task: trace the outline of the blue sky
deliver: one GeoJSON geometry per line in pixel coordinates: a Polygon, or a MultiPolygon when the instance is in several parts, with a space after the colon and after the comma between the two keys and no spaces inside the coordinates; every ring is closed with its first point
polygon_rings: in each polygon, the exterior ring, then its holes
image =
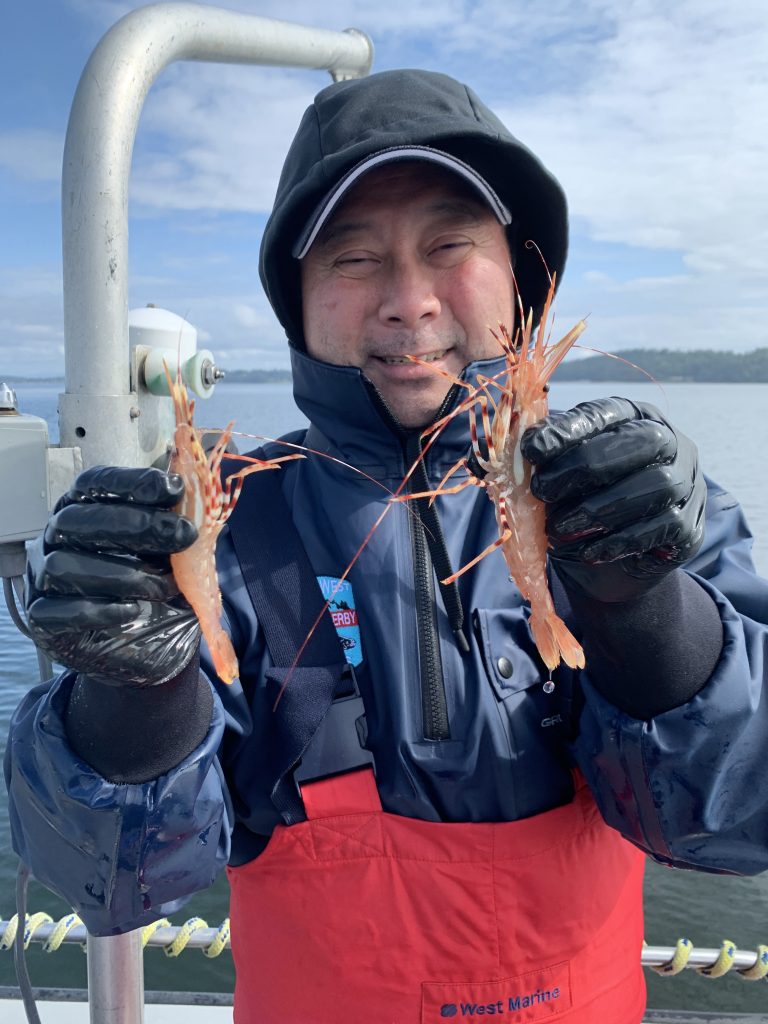
{"type": "MultiPolygon", "coordinates": [[[[763,0],[666,0],[581,0],[421,0],[336,0],[331,4],[293,0],[290,19],[331,29],[355,26],[372,36],[376,49],[374,70],[410,65],[446,71],[471,85],[525,143],[541,156],[567,189],[572,215],[572,249],[557,305],[560,325],[590,314],[585,344],[612,351],[639,346],[749,350],[768,343],[764,329],[768,304],[768,208],[764,185],[768,160],[768,14],[763,0]]],[[[188,317],[225,368],[287,366],[285,340],[262,294],[257,273],[258,243],[283,156],[302,111],[329,79],[325,73],[188,63],[167,68],[149,94],[137,136],[130,192],[130,306],[155,303],[188,317]]],[[[8,0],[3,10],[0,55],[0,375],[57,373],[63,368],[59,180],[67,118],[79,75],[98,40],[119,17],[142,4],[109,0],[8,0]]],[[[275,0],[230,0],[226,7],[265,17],[285,17],[286,5],[275,0]]]]}

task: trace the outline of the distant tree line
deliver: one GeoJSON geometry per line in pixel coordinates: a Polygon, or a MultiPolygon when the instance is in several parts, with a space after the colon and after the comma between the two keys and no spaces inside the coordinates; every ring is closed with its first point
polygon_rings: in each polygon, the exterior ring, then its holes
{"type": "MultiPolygon", "coordinates": [[[[291,380],[291,371],[287,369],[270,369],[268,370],[225,370],[225,377],[218,383],[274,383],[287,382],[291,380]]],[[[18,384],[31,383],[37,385],[64,385],[63,377],[39,377],[10,374],[4,377],[0,373],[0,382],[4,381],[14,388],[18,384]]]]}
{"type": "Polygon", "coordinates": [[[617,381],[642,381],[645,377],[631,363],[659,382],[768,382],[768,348],[760,348],[752,352],[740,353],[708,350],[628,349],[609,355],[597,355],[577,360],[567,360],[555,372],[555,381],[617,381]]]}
{"type": "Polygon", "coordinates": [[[222,382],[241,383],[274,383],[291,381],[291,371],[288,369],[271,369],[269,370],[226,370],[226,374],[222,382]]]}
{"type": "MultiPolygon", "coordinates": [[[[569,359],[558,368],[555,374],[556,381],[625,382],[639,382],[646,378],[644,373],[661,382],[733,382],[768,383],[768,348],[760,348],[752,352],[740,353],[709,350],[629,349],[612,354],[590,356],[583,359],[569,359]]],[[[291,381],[291,371],[287,369],[227,370],[222,383],[278,383],[291,381]]],[[[23,377],[11,374],[5,378],[10,385],[27,382],[38,384],[63,383],[60,379],[23,377]]]]}
{"type": "MultiPolygon", "coordinates": [[[[592,356],[576,360],[567,360],[557,370],[555,376],[556,381],[641,381],[645,378],[642,371],[661,382],[768,382],[768,347],[745,353],[708,350],[628,349],[613,354],[592,356]]],[[[228,370],[223,382],[275,383],[292,380],[289,369],[269,370],[228,370]]]]}

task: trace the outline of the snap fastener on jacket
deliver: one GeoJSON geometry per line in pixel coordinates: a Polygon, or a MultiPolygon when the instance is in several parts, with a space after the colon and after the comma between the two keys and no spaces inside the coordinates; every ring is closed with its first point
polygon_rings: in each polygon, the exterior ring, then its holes
{"type": "Polygon", "coordinates": [[[499,673],[503,678],[507,679],[511,677],[513,673],[513,665],[509,659],[505,657],[500,657],[497,662],[497,668],[499,673]]]}

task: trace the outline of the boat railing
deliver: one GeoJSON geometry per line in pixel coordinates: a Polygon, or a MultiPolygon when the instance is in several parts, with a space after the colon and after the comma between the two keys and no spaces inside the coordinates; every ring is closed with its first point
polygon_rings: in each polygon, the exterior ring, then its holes
{"type": "MultiPolygon", "coordinates": [[[[680,938],[674,946],[645,944],[641,953],[641,964],[664,976],[673,976],[687,969],[695,970],[705,977],[715,979],[734,972],[747,981],[768,980],[768,945],[760,945],[754,950],[739,949],[730,939],[723,940],[719,948],[697,947],[687,938],[680,938]]],[[[138,931],[142,947],[161,947],[167,956],[174,958],[186,951],[198,950],[211,959],[230,951],[230,926],[227,917],[215,928],[199,917],[192,917],[180,925],[174,925],[167,919],[161,919],[138,931]]],[[[27,915],[24,937],[25,949],[33,942],[41,943],[45,952],[54,952],[66,944],[80,944],[85,948],[87,932],[79,917],[73,912],[55,921],[45,912],[27,915]]],[[[18,920],[15,914],[10,920],[0,920],[0,951],[12,949],[16,937],[18,920]]]]}

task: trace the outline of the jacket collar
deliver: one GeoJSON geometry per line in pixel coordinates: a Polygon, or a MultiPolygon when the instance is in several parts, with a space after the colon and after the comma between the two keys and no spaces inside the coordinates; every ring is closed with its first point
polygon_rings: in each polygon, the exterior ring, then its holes
{"type": "MultiPolygon", "coordinates": [[[[407,468],[404,451],[409,432],[397,423],[378,391],[357,367],[330,365],[291,347],[294,396],[297,405],[312,424],[306,443],[312,447],[322,447],[360,469],[384,471],[390,477],[402,476],[407,468]]],[[[467,453],[470,443],[468,416],[460,412],[443,430],[426,457],[431,474],[442,473],[467,453]]],[[[468,365],[460,376],[471,385],[476,386],[478,373],[491,377],[504,371],[504,356],[495,359],[476,361],[468,365]]],[[[444,406],[444,413],[451,411],[466,397],[466,390],[454,385],[444,406]]]]}

